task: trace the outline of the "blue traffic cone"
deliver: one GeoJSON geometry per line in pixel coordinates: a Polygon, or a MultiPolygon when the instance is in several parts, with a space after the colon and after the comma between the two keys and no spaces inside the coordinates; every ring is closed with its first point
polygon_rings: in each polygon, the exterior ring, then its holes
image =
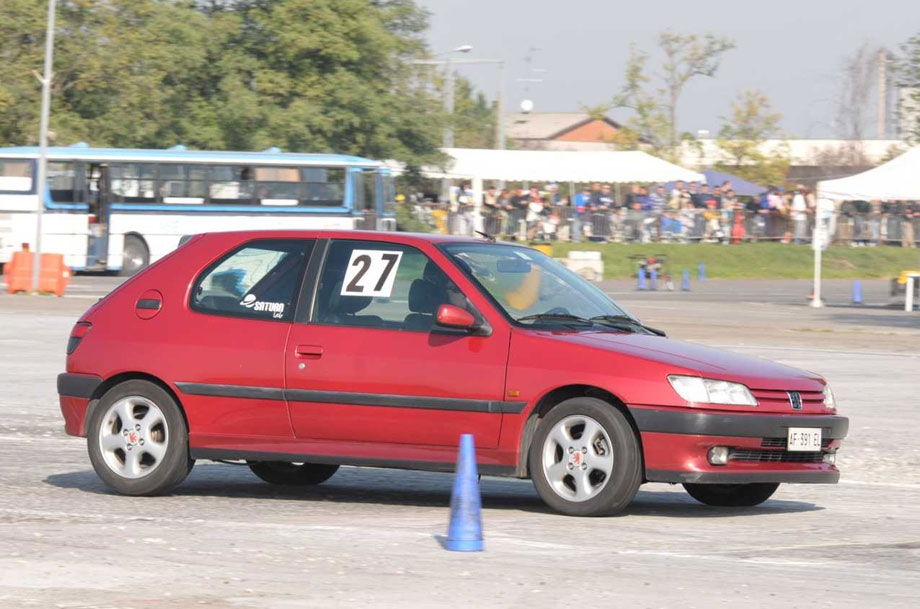
{"type": "Polygon", "coordinates": [[[657,290],[658,285],[658,271],[653,267],[650,271],[650,290],[657,290]]]}
{"type": "Polygon", "coordinates": [[[450,521],[445,546],[449,551],[483,551],[483,542],[481,516],[481,500],[475,454],[474,440],[472,434],[462,434],[456,472],[452,493],[450,521]]]}
{"type": "Polygon", "coordinates": [[[863,304],[863,299],[862,294],[861,283],[858,279],[854,280],[852,300],[853,304],[863,304]]]}
{"type": "Polygon", "coordinates": [[[644,268],[640,267],[638,271],[638,285],[637,290],[647,290],[646,281],[646,272],[644,268]]]}
{"type": "Polygon", "coordinates": [[[690,269],[684,269],[683,274],[681,288],[682,291],[690,291],[690,269]]]}
{"type": "Polygon", "coordinates": [[[698,266],[698,278],[701,282],[706,280],[706,274],[705,267],[704,263],[700,262],[698,266]]]}

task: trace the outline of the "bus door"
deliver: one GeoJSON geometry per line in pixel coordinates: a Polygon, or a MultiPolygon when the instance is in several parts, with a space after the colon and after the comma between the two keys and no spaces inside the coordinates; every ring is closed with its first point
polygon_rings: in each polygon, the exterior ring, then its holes
{"type": "Polygon", "coordinates": [[[87,268],[105,268],[107,263],[108,241],[108,231],[110,211],[110,200],[108,184],[108,166],[101,164],[90,164],[86,171],[86,189],[89,208],[89,233],[87,259],[87,268]]]}
{"type": "Polygon", "coordinates": [[[352,189],[352,208],[356,218],[356,228],[364,230],[375,230],[377,226],[377,187],[376,174],[375,170],[350,169],[352,189]]]}

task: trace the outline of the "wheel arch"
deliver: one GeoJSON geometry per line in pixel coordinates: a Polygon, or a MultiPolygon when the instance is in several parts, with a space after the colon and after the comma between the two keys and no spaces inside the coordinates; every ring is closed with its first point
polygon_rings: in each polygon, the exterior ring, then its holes
{"type": "Polygon", "coordinates": [[[159,378],[150,374],[137,371],[130,371],[117,374],[110,377],[103,381],[96,389],[90,399],[84,419],[84,429],[88,429],[88,424],[92,415],[94,410],[103,396],[111,389],[122,383],[133,380],[141,380],[150,382],[158,386],[169,394],[171,398],[175,401],[186,425],[186,429],[190,431],[189,423],[185,408],[177,393],[165,382],[159,378]]]}
{"type": "Polygon", "coordinates": [[[638,442],[643,479],[645,470],[644,457],[644,451],[641,435],[635,420],[624,401],[607,389],[587,384],[570,384],[553,389],[545,393],[531,410],[523,427],[520,440],[518,469],[516,473],[518,477],[525,478],[529,477],[528,456],[536,430],[542,420],[554,407],[567,400],[580,397],[591,397],[605,402],[622,413],[630,425],[638,442]]]}

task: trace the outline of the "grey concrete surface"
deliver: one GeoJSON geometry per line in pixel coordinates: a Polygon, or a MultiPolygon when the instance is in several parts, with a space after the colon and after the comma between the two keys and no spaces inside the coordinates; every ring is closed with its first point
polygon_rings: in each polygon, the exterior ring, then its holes
{"type": "Polygon", "coordinates": [[[0,607],[247,607],[364,606],[701,607],[915,607],[920,589],[920,452],[916,441],[920,347],[920,313],[846,305],[847,284],[840,283],[838,306],[815,310],[804,305],[801,282],[705,282],[689,293],[636,293],[629,285],[603,284],[630,310],[675,338],[716,345],[818,371],[829,379],[852,428],[838,459],[843,476],[839,485],[785,485],[766,503],[755,509],[716,509],[697,504],[677,486],[645,485],[627,512],[615,518],[572,519],[546,511],[528,482],[486,477],[482,483],[486,551],[478,554],[449,553],[438,543],[447,528],[451,475],[345,467],[322,487],[288,491],[259,482],[245,467],[200,462],[187,480],[171,497],[129,498],[110,493],[91,469],[83,440],[64,436],[53,379],[63,369],[65,341],[71,325],[89,303],[117,283],[117,278],[77,278],[72,294],[64,298],[0,296],[0,607]]]}

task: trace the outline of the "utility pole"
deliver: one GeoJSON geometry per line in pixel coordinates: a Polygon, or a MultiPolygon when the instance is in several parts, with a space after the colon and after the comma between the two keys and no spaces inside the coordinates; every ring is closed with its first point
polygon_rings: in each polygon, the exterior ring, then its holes
{"type": "Polygon", "coordinates": [[[36,221],[37,219],[35,251],[33,255],[32,278],[32,293],[38,293],[40,280],[40,265],[42,249],[42,218],[46,195],[47,153],[47,137],[50,109],[50,89],[52,78],[52,66],[56,4],[56,0],[49,0],[47,27],[45,46],[44,71],[42,79],[42,94],[40,128],[40,153],[38,163],[36,190],[38,200],[36,221]]]}

